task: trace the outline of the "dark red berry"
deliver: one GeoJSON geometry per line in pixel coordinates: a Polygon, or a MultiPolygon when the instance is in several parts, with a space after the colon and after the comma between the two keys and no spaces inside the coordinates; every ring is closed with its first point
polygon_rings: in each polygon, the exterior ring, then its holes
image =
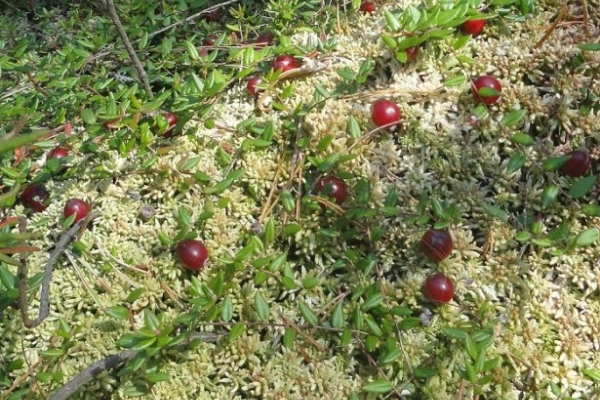
{"type": "Polygon", "coordinates": [[[437,262],[444,260],[450,255],[453,249],[453,244],[451,236],[447,231],[439,229],[429,229],[423,236],[420,244],[422,252],[430,259],[437,262]]]}
{"type": "Polygon", "coordinates": [[[293,56],[289,55],[278,55],[273,62],[273,69],[277,71],[285,72],[292,69],[299,68],[298,62],[293,56]]]}
{"type": "Polygon", "coordinates": [[[45,210],[49,204],[49,200],[50,194],[42,184],[30,184],[22,191],[19,197],[20,202],[26,207],[32,210],[37,212],[41,212],[45,210]]]}
{"type": "Polygon", "coordinates": [[[315,185],[315,190],[318,194],[329,197],[333,198],[336,204],[340,205],[346,200],[348,193],[347,186],[344,181],[337,177],[333,176],[327,176],[320,179],[315,185]]]}
{"type": "Polygon", "coordinates": [[[266,46],[272,46],[274,42],[274,36],[272,33],[266,32],[268,33],[263,33],[258,36],[254,41],[254,45],[253,47],[258,50],[262,49],[266,46]]]}
{"type": "Polygon", "coordinates": [[[437,304],[445,304],[451,301],[455,292],[453,281],[448,277],[440,273],[437,273],[427,278],[423,286],[423,293],[425,298],[437,304]]]}
{"type": "Polygon", "coordinates": [[[465,34],[469,34],[473,36],[476,36],[480,34],[483,30],[486,23],[486,19],[474,19],[476,20],[471,20],[465,21],[462,25],[461,29],[465,34]]]}
{"type": "Polygon", "coordinates": [[[380,127],[386,125],[394,123],[399,123],[401,119],[402,114],[398,106],[394,103],[388,100],[384,99],[379,99],[372,104],[371,109],[371,115],[372,119],[376,126],[380,127]]]}
{"type": "Polygon", "coordinates": [[[76,223],[82,219],[86,217],[89,211],[89,207],[88,203],[83,200],[76,198],[74,198],[67,201],[64,208],[63,213],[65,219],[70,217],[71,215],[75,214],[74,223],[76,223]]]}
{"type": "Polygon", "coordinates": [[[370,1],[363,1],[360,6],[360,11],[361,11],[365,13],[373,13],[376,9],[376,4],[370,1]]]}
{"type": "Polygon", "coordinates": [[[486,76],[488,75],[477,78],[472,84],[472,93],[476,100],[484,104],[489,105],[496,103],[500,97],[502,89],[500,82],[492,76],[486,76]],[[480,94],[480,90],[483,88],[491,89],[495,92],[487,94],[480,94]]]}
{"type": "Polygon", "coordinates": [[[414,61],[417,58],[420,48],[419,46],[414,46],[405,50],[407,54],[407,61],[410,62],[414,61]]]}
{"type": "Polygon", "coordinates": [[[255,76],[251,76],[248,80],[246,87],[249,93],[254,96],[257,96],[260,90],[256,87],[262,82],[262,78],[255,76]]]}
{"type": "Polygon", "coordinates": [[[176,247],[176,254],[178,259],[183,266],[188,269],[194,271],[202,269],[208,257],[208,252],[204,244],[200,241],[190,239],[186,239],[178,243],[176,247]]]}
{"type": "Polygon", "coordinates": [[[219,36],[215,34],[210,34],[204,41],[204,45],[207,46],[214,46],[219,36]]]}
{"type": "MultiPolygon", "coordinates": [[[[63,147],[59,146],[50,151],[47,155],[46,162],[51,159],[55,159],[59,160],[60,163],[62,163],[65,162],[60,160],[69,156],[69,150],[63,147]]],[[[66,165],[62,165],[64,166],[58,168],[57,173],[61,173],[65,172],[68,168],[66,165]]]]}
{"type": "Polygon", "coordinates": [[[69,150],[63,147],[57,146],[59,147],[56,147],[48,153],[47,158],[48,159],[55,158],[59,159],[67,157],[69,154],[69,150]]]}
{"type": "Polygon", "coordinates": [[[570,153],[570,157],[568,161],[564,164],[562,168],[565,174],[572,177],[579,177],[585,174],[590,169],[591,165],[591,161],[589,156],[587,152],[579,150],[577,150],[570,153]]]}
{"type": "Polygon", "coordinates": [[[166,120],[168,124],[168,128],[167,129],[162,135],[164,137],[168,138],[174,136],[174,130],[176,125],[178,121],[178,119],[177,115],[171,112],[166,112],[161,115],[166,119],[166,120]]]}

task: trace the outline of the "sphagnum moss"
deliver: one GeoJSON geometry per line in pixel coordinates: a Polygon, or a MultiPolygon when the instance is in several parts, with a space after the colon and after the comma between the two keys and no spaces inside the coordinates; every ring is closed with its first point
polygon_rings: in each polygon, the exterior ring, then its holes
{"type": "MultiPolygon", "coordinates": [[[[339,81],[336,70],[346,66],[356,70],[366,57],[377,58],[377,66],[392,66],[391,76],[376,68],[368,90],[382,90],[401,105],[406,123],[416,131],[389,135],[382,133],[350,151],[359,157],[339,167],[366,178],[377,188],[372,201],[378,205],[394,185],[405,201],[399,205],[404,216],[414,214],[414,199],[421,193],[434,193],[442,199],[453,199],[469,210],[495,192],[502,206],[525,206],[514,197],[512,180],[503,176],[486,183],[485,179],[503,168],[498,138],[508,139],[496,120],[512,108],[527,108],[526,124],[535,125],[534,117],[546,119],[547,126],[565,128],[577,146],[598,134],[598,125],[592,116],[580,117],[574,105],[581,83],[566,77],[542,84],[557,97],[539,96],[523,79],[541,83],[549,66],[567,72],[582,30],[576,25],[561,27],[538,49],[531,48],[554,11],[546,10],[520,24],[506,24],[514,35],[506,35],[494,28],[457,52],[477,59],[477,64],[457,66],[448,44],[432,45],[420,54],[416,66],[402,66],[378,39],[386,24],[380,15],[361,16],[348,35],[338,35],[338,46],[324,71],[289,83],[295,86],[294,97],[282,101],[289,109],[312,100],[315,84],[332,90],[339,81]],[[506,82],[503,101],[490,109],[491,118],[472,127],[470,99],[460,87],[437,93],[446,78],[461,71],[474,76],[489,72],[506,82]],[[464,145],[490,141],[487,147],[469,153],[464,145]],[[388,172],[393,171],[399,178],[390,180],[388,172]]],[[[598,369],[598,316],[596,250],[569,254],[550,260],[544,250],[536,247],[528,256],[515,251],[515,229],[503,224],[483,224],[476,235],[469,230],[480,221],[465,221],[452,229],[457,237],[456,263],[444,263],[439,269],[474,282],[475,289],[459,283],[458,305],[436,310],[430,328],[401,333],[405,354],[387,368],[402,367],[396,385],[409,377],[407,370],[422,364],[431,352],[442,358],[434,362],[436,374],[422,386],[423,395],[438,399],[454,399],[462,381],[455,368],[468,361],[468,355],[451,350],[460,346],[433,349],[441,327],[464,323],[470,319],[463,312],[466,303],[475,308],[489,301],[502,320],[490,357],[496,355],[509,360],[494,371],[496,378],[489,398],[511,399],[530,395],[526,377],[531,376],[546,398],[555,398],[549,383],[573,397],[586,395],[593,383],[579,372],[583,368],[598,369]],[[471,263],[480,256],[492,230],[494,238],[487,262],[471,263]],[[466,299],[470,289],[476,296],[466,299]]],[[[157,280],[185,292],[181,271],[158,238],[159,232],[173,238],[178,230],[177,209],[184,208],[195,220],[206,208],[201,191],[183,190],[186,176],[177,172],[182,159],[200,157],[198,168],[218,182],[224,177],[216,156],[219,146],[228,141],[237,149],[244,140],[231,130],[255,112],[242,89],[236,85],[212,113],[219,127],[212,129],[190,122],[194,135],[174,139],[176,146],[160,156],[156,173],[164,172],[159,185],[154,178],[135,175],[136,161],[111,153],[104,166],[109,171],[126,174],[91,195],[102,215],[81,240],[93,247],[92,232],[108,251],[131,265],[146,264],[154,276],[127,274],[146,288],[146,293],[130,306],[134,313],[146,308],[174,317],[178,314],[166,304],[157,280]],[[137,202],[126,199],[126,190],[142,192],[152,187],[144,196],[158,211],[151,222],[139,223],[137,202]]],[[[335,342],[325,335],[315,338],[326,350],[298,340],[291,349],[280,345],[281,330],[248,331],[231,343],[207,344],[188,351],[183,362],[168,362],[166,368],[173,378],[152,388],[156,398],[241,398],[245,396],[273,399],[342,399],[366,383],[355,371],[357,361],[335,353],[335,342]]],[[[28,362],[43,361],[38,352],[52,347],[57,316],[65,317],[73,327],[81,327],[75,349],[60,362],[60,370],[70,377],[89,363],[116,350],[115,341],[130,329],[124,322],[98,332],[103,308],[122,302],[128,293],[126,284],[110,273],[112,293],[84,284],[65,260],[56,273],[51,301],[58,313],[25,338],[23,349],[1,346],[5,358],[17,357],[25,348],[28,362]],[[100,305],[89,294],[96,290],[100,305]]],[[[395,302],[416,308],[422,305],[420,286],[431,266],[425,265],[414,245],[419,232],[399,218],[384,221],[387,231],[384,241],[376,244],[382,270],[392,276],[384,283],[395,302]]],[[[248,233],[247,220],[262,204],[233,187],[216,196],[214,200],[230,199],[230,206],[217,209],[200,231],[211,251],[212,262],[198,277],[206,283],[216,276],[224,257],[235,257],[248,233]]],[[[321,110],[305,116],[313,146],[329,134],[335,136],[330,153],[343,153],[351,145],[346,132],[347,114],[356,112],[366,134],[370,99],[366,90],[357,100],[330,99],[321,110]]],[[[330,242],[321,242],[322,214],[301,215],[302,230],[293,236],[297,261],[290,264],[294,281],[301,282],[314,267],[323,275],[348,248],[330,249],[330,242]]],[[[273,179],[284,144],[278,150],[243,154],[241,165],[248,171],[244,178],[264,201],[273,179]]],[[[318,311],[332,296],[319,286],[301,292],[290,289],[288,300],[267,299],[274,317],[279,311],[295,321],[301,318],[293,308],[297,297],[318,311]]],[[[257,291],[270,298],[269,290],[247,283],[254,276],[244,268],[227,294],[233,298],[234,314],[255,315],[249,304],[257,291]]],[[[67,183],[52,189],[60,200],[32,222],[59,218],[61,201],[73,196],[78,187],[67,183]]],[[[84,396],[103,398],[118,382],[107,377],[85,389],[84,396]]],[[[11,343],[21,343],[20,325],[13,320],[1,323],[8,330],[11,343]]],[[[260,115],[258,122],[273,121],[282,143],[281,124],[274,115],[260,115]]],[[[44,259],[31,255],[32,274],[40,270],[44,259]]],[[[403,1],[383,6],[387,10],[406,7],[413,2],[403,1]]],[[[297,45],[308,42],[306,33],[292,38],[297,45]]],[[[121,389],[112,394],[115,399],[127,397],[121,389]]],[[[474,396],[473,387],[466,387],[463,396],[474,396]]],[[[47,237],[38,245],[49,246],[53,241],[47,237]]],[[[133,322],[143,324],[139,312],[133,322]]],[[[94,183],[85,184],[94,193],[94,183]]]]}

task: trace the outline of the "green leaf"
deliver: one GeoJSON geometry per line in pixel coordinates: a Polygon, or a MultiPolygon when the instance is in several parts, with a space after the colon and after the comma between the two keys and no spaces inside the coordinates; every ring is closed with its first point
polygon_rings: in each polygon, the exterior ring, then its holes
{"type": "Polygon", "coordinates": [[[229,322],[233,316],[233,304],[230,296],[227,296],[224,301],[221,311],[221,317],[222,321],[227,322],[229,322]]]}
{"type": "Polygon", "coordinates": [[[190,40],[186,40],[185,42],[184,40],[184,46],[188,54],[192,60],[195,60],[199,59],[199,54],[194,44],[190,40]]]}
{"type": "Polygon", "coordinates": [[[565,155],[563,156],[551,157],[546,159],[542,161],[542,165],[545,171],[553,171],[558,169],[562,167],[571,157],[570,155],[565,155]]]}
{"type": "Polygon", "coordinates": [[[591,379],[597,382],[600,382],[600,370],[598,369],[590,369],[583,367],[582,369],[581,367],[581,372],[587,376],[591,379]]]}
{"type": "Polygon", "coordinates": [[[130,303],[134,302],[135,301],[140,298],[142,294],[146,291],[146,288],[142,288],[144,287],[133,290],[128,296],[127,295],[126,301],[130,303]]]}
{"type": "Polygon", "coordinates": [[[332,327],[339,329],[343,327],[344,327],[345,323],[343,311],[343,303],[341,300],[336,306],[334,309],[330,320],[332,327]]]}
{"type": "Polygon", "coordinates": [[[395,32],[400,31],[402,27],[401,26],[400,21],[390,12],[386,10],[384,12],[384,17],[389,31],[395,32]]]}
{"type": "Polygon", "coordinates": [[[229,340],[232,341],[238,338],[244,333],[245,329],[245,324],[241,323],[237,323],[232,326],[229,335],[229,340]]]}
{"type": "Polygon", "coordinates": [[[448,87],[459,86],[465,83],[466,81],[466,76],[461,74],[448,79],[443,82],[444,86],[448,87]]]}
{"type": "Polygon", "coordinates": [[[559,187],[555,185],[551,185],[547,187],[546,187],[542,193],[542,201],[541,199],[542,208],[546,208],[553,203],[556,199],[559,193],[559,187]]]}
{"type": "Polygon", "coordinates": [[[469,41],[471,38],[471,36],[469,35],[459,35],[458,39],[457,39],[453,45],[453,48],[456,50],[460,49],[466,45],[469,41]]]}
{"type": "Polygon", "coordinates": [[[571,246],[574,247],[583,247],[588,246],[592,244],[597,241],[600,236],[600,232],[596,228],[592,228],[584,231],[578,234],[573,240],[571,246]]]}
{"type": "Polygon", "coordinates": [[[491,205],[486,204],[483,207],[487,214],[489,214],[489,215],[497,218],[504,222],[508,222],[508,213],[498,207],[491,205]]]}
{"type": "Polygon", "coordinates": [[[63,349],[51,349],[47,350],[43,350],[39,352],[40,355],[48,357],[59,357],[65,354],[63,349]]]}
{"type": "Polygon", "coordinates": [[[523,119],[527,112],[526,110],[522,109],[518,110],[514,110],[505,115],[502,121],[503,124],[508,127],[513,126],[517,124],[523,119]]]}
{"type": "Polygon", "coordinates": [[[285,347],[290,348],[292,347],[295,339],[297,335],[297,331],[292,328],[289,327],[285,329],[282,341],[285,347]]]}
{"type": "Polygon", "coordinates": [[[112,306],[106,309],[106,314],[113,318],[123,320],[128,320],[129,318],[129,311],[127,308],[120,306],[112,306]]]}
{"type": "Polygon", "coordinates": [[[600,51],[600,43],[579,43],[581,44],[577,44],[577,47],[582,50],[589,51],[600,51]]]}
{"type": "Polygon", "coordinates": [[[586,215],[596,217],[600,217],[600,206],[596,205],[589,204],[587,205],[583,205],[581,208],[582,212],[586,215]]]}
{"type": "Polygon", "coordinates": [[[525,163],[526,161],[526,157],[524,154],[520,153],[516,153],[511,156],[507,165],[507,171],[510,175],[511,174],[515,172],[521,168],[525,163]]]}
{"type": "Polygon", "coordinates": [[[360,126],[356,118],[352,115],[351,114],[348,120],[347,129],[348,134],[353,138],[356,139],[360,138],[362,134],[360,126]]]}
{"type": "Polygon", "coordinates": [[[398,47],[398,44],[394,38],[388,35],[384,34],[382,34],[381,37],[382,40],[387,47],[391,49],[394,49],[398,47]]]}
{"type": "Polygon", "coordinates": [[[307,304],[302,301],[298,301],[298,306],[301,314],[307,323],[314,326],[318,324],[318,319],[316,315],[310,308],[307,304]]]}
{"type": "Polygon", "coordinates": [[[255,307],[258,315],[261,320],[267,320],[269,316],[269,306],[268,304],[262,295],[258,292],[256,292],[254,300],[255,303],[255,307]]]}
{"type": "Polygon", "coordinates": [[[448,327],[442,327],[441,329],[443,333],[447,336],[451,338],[458,339],[464,339],[468,336],[467,332],[462,329],[458,328],[448,327]]]}
{"type": "Polygon", "coordinates": [[[573,184],[569,190],[569,196],[574,199],[578,199],[583,197],[588,194],[590,190],[594,187],[595,183],[596,183],[597,177],[592,175],[592,176],[585,177],[578,180],[573,184]]]}
{"type": "Polygon", "coordinates": [[[155,383],[163,381],[167,381],[171,378],[169,374],[165,372],[157,371],[158,372],[154,372],[148,373],[145,377],[145,378],[148,382],[155,383]]]}
{"type": "Polygon", "coordinates": [[[87,124],[93,124],[96,122],[96,118],[95,114],[91,109],[87,108],[81,112],[81,117],[83,121],[87,124]]]}
{"type": "Polygon", "coordinates": [[[402,356],[402,352],[399,348],[395,348],[390,351],[386,353],[385,353],[379,358],[379,362],[384,365],[389,364],[393,362],[397,359],[402,356]]]}
{"type": "Polygon", "coordinates": [[[391,381],[387,380],[380,379],[369,383],[363,386],[362,390],[369,393],[381,394],[390,393],[393,389],[393,385],[391,381]]]}
{"type": "Polygon", "coordinates": [[[160,323],[156,315],[151,311],[147,309],[144,309],[144,313],[143,314],[144,318],[145,326],[153,331],[158,331],[160,327],[160,323]]]}
{"type": "Polygon", "coordinates": [[[365,311],[373,308],[377,306],[383,302],[384,298],[382,294],[380,293],[376,293],[370,297],[362,304],[361,309],[361,310],[365,311]]]}

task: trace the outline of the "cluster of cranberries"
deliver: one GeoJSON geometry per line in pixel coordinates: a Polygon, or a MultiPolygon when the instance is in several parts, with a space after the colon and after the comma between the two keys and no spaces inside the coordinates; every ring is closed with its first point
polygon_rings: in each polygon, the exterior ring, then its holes
{"type": "MultiPolygon", "coordinates": [[[[453,249],[453,244],[451,236],[446,230],[438,229],[429,229],[423,236],[420,243],[421,251],[431,260],[435,262],[439,262],[449,257],[453,249]]],[[[425,298],[436,304],[446,304],[453,298],[455,291],[453,281],[445,275],[440,273],[437,273],[427,278],[423,286],[423,293],[425,298]]]]}

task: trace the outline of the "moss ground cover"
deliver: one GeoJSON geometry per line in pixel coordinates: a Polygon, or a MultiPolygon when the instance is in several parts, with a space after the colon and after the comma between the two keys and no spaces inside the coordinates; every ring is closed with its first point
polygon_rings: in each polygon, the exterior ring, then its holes
{"type": "Polygon", "coordinates": [[[402,0],[371,4],[286,1],[208,3],[120,1],[115,9],[149,80],[146,89],[103,4],[3,5],[0,41],[0,399],[123,399],[133,397],[168,399],[567,399],[600,397],[600,286],[597,166],[600,125],[598,95],[600,5],[592,2],[465,1],[421,2],[402,0]],[[188,271],[181,264],[181,242],[201,241],[209,258],[188,271]],[[63,212],[69,199],[81,199],[89,205],[88,219],[63,212]],[[29,184],[43,185],[50,198],[19,199],[29,184]],[[397,104],[392,120],[376,114],[374,104],[397,104]],[[273,70],[275,58],[298,61],[297,68],[273,70]],[[103,359],[102,372],[88,379],[79,374],[103,359]],[[46,305],[50,315],[28,328],[46,305]],[[489,75],[501,85],[474,84],[489,75]],[[57,145],[66,150],[61,157],[47,157],[57,145]],[[463,25],[482,27],[483,31],[471,36],[463,25]],[[444,233],[438,241],[426,236],[431,229],[444,233]],[[49,279],[49,298],[44,299],[44,278],[49,279]]]}

